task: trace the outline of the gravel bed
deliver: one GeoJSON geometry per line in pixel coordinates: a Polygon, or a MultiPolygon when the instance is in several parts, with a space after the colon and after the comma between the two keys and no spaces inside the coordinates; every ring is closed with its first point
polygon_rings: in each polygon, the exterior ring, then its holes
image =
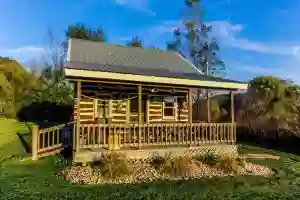
{"type": "MultiPolygon", "coordinates": [[[[209,166],[201,163],[192,163],[189,167],[189,173],[182,177],[175,177],[168,174],[163,174],[150,165],[138,164],[134,164],[134,171],[129,175],[125,175],[121,177],[109,180],[104,178],[101,173],[100,169],[89,167],[91,166],[72,166],[66,169],[62,172],[63,178],[72,182],[76,184],[117,184],[132,183],[151,182],[157,180],[186,180],[206,178],[219,177],[232,176],[237,175],[232,173],[225,173],[221,170],[209,166]]],[[[269,176],[273,174],[272,170],[264,166],[259,165],[250,163],[245,163],[245,167],[240,171],[238,175],[249,176],[269,176]]]]}

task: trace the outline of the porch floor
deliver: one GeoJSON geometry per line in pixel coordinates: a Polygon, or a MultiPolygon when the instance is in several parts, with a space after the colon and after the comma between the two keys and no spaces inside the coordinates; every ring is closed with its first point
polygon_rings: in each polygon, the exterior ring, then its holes
{"type": "MultiPolygon", "coordinates": [[[[237,145],[219,144],[206,144],[201,146],[195,145],[185,145],[163,146],[165,145],[159,146],[150,146],[139,148],[122,148],[118,150],[114,150],[113,152],[125,154],[128,159],[141,159],[145,160],[155,156],[164,156],[169,153],[180,156],[185,155],[197,155],[202,154],[210,150],[214,150],[218,154],[237,155],[237,145]]],[[[113,151],[107,149],[101,148],[93,148],[91,149],[82,149],[75,153],[74,160],[77,163],[87,163],[99,160],[102,155],[113,151]]]]}

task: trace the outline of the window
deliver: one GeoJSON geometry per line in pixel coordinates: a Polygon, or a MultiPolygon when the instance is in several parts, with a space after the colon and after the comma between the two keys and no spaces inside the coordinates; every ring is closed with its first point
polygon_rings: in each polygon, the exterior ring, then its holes
{"type": "Polygon", "coordinates": [[[176,98],[174,97],[164,97],[163,100],[163,117],[166,118],[175,118],[176,114],[176,98]]]}

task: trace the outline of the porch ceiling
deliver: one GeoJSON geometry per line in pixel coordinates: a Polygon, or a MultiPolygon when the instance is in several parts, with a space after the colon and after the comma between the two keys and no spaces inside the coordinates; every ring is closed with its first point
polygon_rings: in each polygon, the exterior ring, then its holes
{"type": "MultiPolygon", "coordinates": [[[[82,83],[82,87],[81,88],[82,94],[91,97],[100,97],[104,99],[106,98],[111,99],[111,98],[115,99],[119,99],[126,98],[138,95],[138,91],[137,87],[132,85],[112,84],[100,84],[86,83],[82,83]]],[[[143,95],[152,96],[175,96],[186,97],[188,90],[184,89],[176,88],[171,88],[151,87],[147,86],[142,88],[142,93],[143,95]]]]}

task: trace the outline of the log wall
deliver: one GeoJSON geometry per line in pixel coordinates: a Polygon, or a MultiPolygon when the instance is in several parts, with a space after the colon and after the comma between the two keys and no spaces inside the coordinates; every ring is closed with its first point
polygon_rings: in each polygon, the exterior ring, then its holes
{"type": "MultiPolygon", "coordinates": [[[[112,123],[138,123],[138,117],[137,113],[130,113],[130,100],[112,100],[112,108],[110,112],[109,105],[109,101],[107,100],[82,98],[80,102],[80,121],[94,121],[98,118],[105,119],[111,116],[112,123]]],[[[148,116],[146,115],[149,119],[149,123],[154,122],[166,121],[183,122],[188,122],[188,107],[180,106],[179,103],[176,105],[177,118],[172,120],[168,119],[169,120],[164,120],[162,115],[163,107],[163,102],[157,100],[153,100],[149,99],[146,107],[145,112],[149,111],[148,112],[148,116]]],[[[76,104],[74,104],[74,120],[76,120],[76,116],[77,108],[76,104]]],[[[144,113],[142,113],[142,119],[145,119],[144,121],[146,121],[144,113]]]]}
{"type": "Polygon", "coordinates": [[[127,103],[126,99],[125,101],[120,100],[122,101],[112,101],[112,122],[115,123],[126,123],[127,119],[127,103]]]}
{"type": "MultiPolygon", "coordinates": [[[[95,107],[94,100],[92,99],[82,98],[80,102],[80,121],[94,121],[95,119],[95,107]]],[[[74,116],[73,114],[74,121],[76,120],[77,112],[77,106],[75,102],[74,107],[74,116]]],[[[76,99],[75,97],[75,101],[76,103],[76,99]]]]}

